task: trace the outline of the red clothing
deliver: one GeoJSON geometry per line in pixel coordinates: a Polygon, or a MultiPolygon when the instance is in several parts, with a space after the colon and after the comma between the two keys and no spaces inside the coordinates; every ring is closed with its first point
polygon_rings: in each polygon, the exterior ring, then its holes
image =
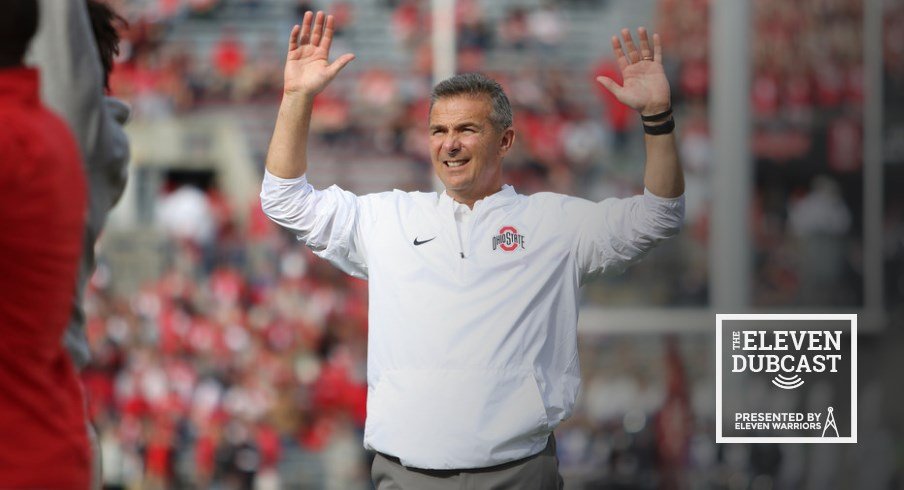
{"type": "Polygon", "coordinates": [[[40,104],[38,89],[38,71],[26,68],[0,69],[0,179],[0,340],[0,487],[9,488],[83,489],[89,486],[91,464],[87,438],[83,396],[70,358],[63,346],[62,337],[71,312],[87,206],[86,185],[77,145],[65,123],[40,104]]]}
{"type": "Polygon", "coordinates": [[[227,78],[231,78],[235,77],[245,64],[245,55],[244,48],[238,39],[229,34],[225,34],[218,42],[214,49],[214,65],[220,74],[227,78]]]}
{"type": "MultiPolygon", "coordinates": [[[[599,97],[605,103],[607,121],[610,128],[616,132],[623,132],[628,130],[633,112],[629,107],[623,104],[607,89],[597,82],[592,82],[595,88],[599,97]]],[[[594,79],[599,76],[607,76],[619,84],[623,83],[620,70],[614,61],[606,59],[596,66],[593,75],[594,79]]]]}

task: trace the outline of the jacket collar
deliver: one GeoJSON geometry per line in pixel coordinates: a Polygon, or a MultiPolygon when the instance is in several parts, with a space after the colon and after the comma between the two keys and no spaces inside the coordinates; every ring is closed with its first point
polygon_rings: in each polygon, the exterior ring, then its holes
{"type": "MultiPolygon", "coordinates": [[[[480,210],[484,211],[504,206],[512,202],[518,195],[513,186],[505,184],[499,191],[475,202],[472,211],[480,210]]],[[[454,210],[457,204],[463,206],[463,204],[459,203],[450,197],[446,191],[439,193],[439,204],[441,208],[446,209],[454,210]]]]}

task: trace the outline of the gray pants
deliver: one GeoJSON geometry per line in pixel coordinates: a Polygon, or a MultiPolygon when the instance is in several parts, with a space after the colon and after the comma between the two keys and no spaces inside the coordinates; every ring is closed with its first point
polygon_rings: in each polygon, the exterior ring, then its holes
{"type": "Polygon", "coordinates": [[[492,467],[461,470],[425,470],[402,466],[397,458],[377,453],[371,469],[371,477],[377,490],[562,490],[564,485],[562,477],[559,473],[555,439],[551,433],[546,448],[538,454],[519,460],[492,467]]]}

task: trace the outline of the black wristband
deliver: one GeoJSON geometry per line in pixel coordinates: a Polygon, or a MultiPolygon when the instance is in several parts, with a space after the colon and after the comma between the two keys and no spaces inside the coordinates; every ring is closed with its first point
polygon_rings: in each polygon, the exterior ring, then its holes
{"type": "Polygon", "coordinates": [[[669,120],[663,124],[652,126],[646,125],[642,125],[645,133],[651,135],[661,135],[668,134],[672,133],[675,127],[675,123],[673,118],[669,118],[669,120]]]}
{"type": "Polygon", "coordinates": [[[672,115],[672,108],[670,107],[665,111],[658,114],[647,116],[641,115],[642,121],[647,122],[652,122],[660,120],[672,115]]]}

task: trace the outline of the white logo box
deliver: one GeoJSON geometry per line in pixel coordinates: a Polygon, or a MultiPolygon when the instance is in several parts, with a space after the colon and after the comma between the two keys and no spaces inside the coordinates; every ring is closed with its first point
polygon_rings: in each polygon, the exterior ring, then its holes
{"type": "Polygon", "coordinates": [[[716,427],[716,443],[857,443],[857,314],[717,314],[716,337],[716,427]],[[723,324],[725,320],[775,321],[840,320],[848,321],[850,325],[851,371],[851,435],[847,437],[733,437],[723,436],[723,407],[722,403],[723,361],[722,349],[723,341],[723,324]]]}

